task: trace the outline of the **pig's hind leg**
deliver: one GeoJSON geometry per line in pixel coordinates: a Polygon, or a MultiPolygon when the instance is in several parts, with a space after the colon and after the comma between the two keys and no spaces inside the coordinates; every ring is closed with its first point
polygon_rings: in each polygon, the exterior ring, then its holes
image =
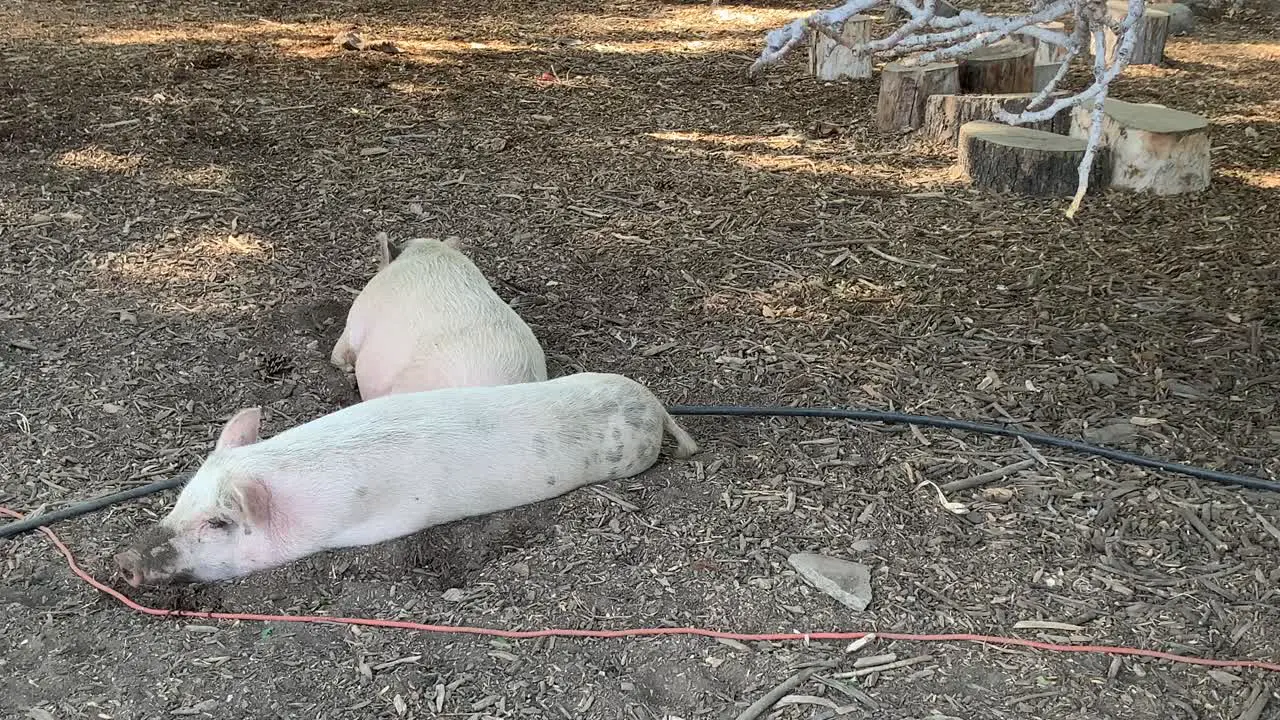
{"type": "Polygon", "coordinates": [[[330,361],[332,365],[347,373],[354,372],[356,357],[356,352],[350,343],[350,327],[348,324],[344,329],[340,337],[336,343],[331,353],[330,361]]]}

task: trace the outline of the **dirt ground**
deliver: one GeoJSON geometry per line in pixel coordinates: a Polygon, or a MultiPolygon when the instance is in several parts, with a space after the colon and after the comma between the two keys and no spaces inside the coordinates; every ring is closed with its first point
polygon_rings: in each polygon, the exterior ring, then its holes
{"type": "MultiPolygon", "coordinates": [[[[1168,67],[1131,68],[1113,95],[1204,113],[1213,120],[1214,185],[1194,198],[1096,194],[1072,222],[1060,202],[974,193],[950,173],[953,156],[874,131],[875,81],[825,86],[804,78],[802,57],[753,83],[743,77],[764,33],[810,7],[679,2],[230,2],[10,0],[0,13],[0,504],[28,512],[194,470],[232,411],[263,405],[267,435],[355,401],[352,385],[326,362],[352,295],[376,269],[374,237],[456,236],[542,339],[557,374],[583,369],[623,372],[651,386],[667,403],[849,405],[1018,424],[1180,461],[1273,478],[1280,472],[1280,92],[1280,19],[1258,9],[1202,20],[1194,35],[1171,40],[1168,67]],[[405,52],[343,51],[331,39],[353,24],[405,52]]],[[[160,607],[271,613],[341,614],[518,629],[689,626],[748,632],[843,630],[992,634],[1140,647],[1198,656],[1280,660],[1280,498],[1055,452],[988,487],[952,494],[970,512],[951,514],[923,479],[941,484],[1029,458],[1016,441],[955,433],[851,423],[684,418],[705,451],[608,487],[635,510],[588,491],[363,550],[329,554],[232,583],[130,593],[160,607]],[[872,567],[874,602],[856,614],[803,582],[786,562],[794,551],[820,551],[872,567]]],[[[0,548],[0,715],[6,718],[732,718],[804,664],[842,658],[844,642],[726,643],[704,638],[508,641],[334,625],[170,621],[136,615],[76,580],[42,536],[30,534],[0,548]]],[[[1278,685],[1274,673],[957,643],[879,642],[861,653],[929,658],[905,668],[840,680],[858,654],[793,691],[856,707],[846,718],[1280,718],[1280,698],[1249,715],[1278,685]]],[[[171,492],[56,526],[89,571],[108,580],[112,552],[171,503],[171,492]]],[[[778,708],[775,718],[829,718],[830,708],[801,702],[778,708]]]]}

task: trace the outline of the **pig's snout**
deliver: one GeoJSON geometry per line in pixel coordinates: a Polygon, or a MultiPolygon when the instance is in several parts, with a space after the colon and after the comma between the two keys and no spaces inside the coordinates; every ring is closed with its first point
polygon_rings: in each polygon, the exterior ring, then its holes
{"type": "Polygon", "coordinates": [[[156,528],[140,541],[115,555],[114,559],[124,578],[134,588],[146,583],[154,584],[169,581],[176,581],[182,574],[176,566],[178,554],[172,543],[173,533],[164,528],[156,528]]]}
{"type": "Polygon", "coordinates": [[[142,568],[142,555],[136,550],[130,549],[117,553],[114,557],[116,563],[128,584],[135,588],[141,585],[145,578],[142,568]]]}

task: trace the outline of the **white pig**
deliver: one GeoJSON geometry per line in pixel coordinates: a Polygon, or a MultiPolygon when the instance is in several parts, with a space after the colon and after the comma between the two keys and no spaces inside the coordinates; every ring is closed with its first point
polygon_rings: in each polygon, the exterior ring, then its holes
{"type": "Polygon", "coordinates": [[[394,253],[384,232],[378,235],[381,254],[379,269],[352,303],[343,332],[331,352],[330,363],[346,372],[354,371],[361,398],[367,400],[390,394],[454,387],[499,385],[547,380],[545,354],[531,328],[494,291],[480,270],[451,242],[422,238],[408,240],[394,253]]]}
{"type": "Polygon", "coordinates": [[[390,395],[353,405],[259,441],[260,409],[243,409],[225,424],[214,450],[183,489],[170,513],[146,536],[115,557],[129,584],[227,579],[276,566],[325,550],[374,544],[463,518],[505,510],[555,497],[586,485],[637,475],[655,464],[665,432],[676,440],[676,458],[695,454],[699,447],[644,385],[617,374],[579,373],[547,381],[499,386],[458,388],[390,395]]]}

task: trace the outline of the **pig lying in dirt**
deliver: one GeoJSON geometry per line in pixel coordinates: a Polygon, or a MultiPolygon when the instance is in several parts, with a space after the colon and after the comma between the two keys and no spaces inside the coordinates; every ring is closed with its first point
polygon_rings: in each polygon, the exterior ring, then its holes
{"type": "Polygon", "coordinates": [[[378,543],[463,518],[496,512],[555,497],[582,486],[637,475],[655,464],[665,432],[676,440],[675,457],[687,458],[699,448],[645,386],[618,374],[580,373],[540,382],[389,395],[351,406],[259,441],[260,410],[243,409],[225,425],[213,451],[181,492],[172,511],[156,527],[114,558],[131,586],[147,583],[220,580],[267,569],[325,550],[378,543]]]}
{"type": "Polygon", "coordinates": [[[454,243],[422,238],[406,241],[398,251],[392,248],[385,233],[378,233],[381,256],[379,270],[352,303],[344,330],[331,353],[331,364],[347,372],[354,370],[363,401],[387,395],[452,387],[500,385],[547,380],[544,352],[530,327],[495,293],[482,273],[454,243]]]}

